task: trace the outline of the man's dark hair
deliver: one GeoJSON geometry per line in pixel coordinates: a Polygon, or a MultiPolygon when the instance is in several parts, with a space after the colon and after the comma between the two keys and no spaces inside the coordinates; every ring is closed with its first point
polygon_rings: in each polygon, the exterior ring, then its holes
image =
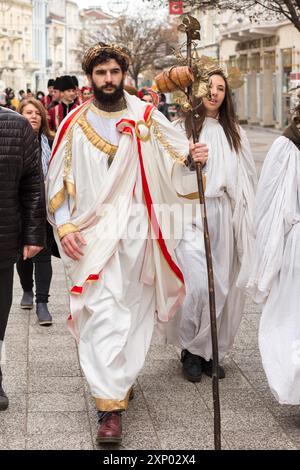
{"type": "Polygon", "coordinates": [[[94,68],[96,66],[100,64],[105,63],[112,59],[116,60],[116,61],[121,68],[122,72],[124,73],[128,70],[128,66],[127,62],[124,57],[117,53],[118,52],[103,50],[91,63],[88,70],[87,74],[91,75],[94,68]]]}

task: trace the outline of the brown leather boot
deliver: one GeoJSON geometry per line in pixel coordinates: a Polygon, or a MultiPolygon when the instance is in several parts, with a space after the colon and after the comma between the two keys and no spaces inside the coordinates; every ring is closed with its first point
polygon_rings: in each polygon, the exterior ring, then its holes
{"type": "Polygon", "coordinates": [[[99,418],[100,425],[98,431],[96,440],[100,444],[108,444],[110,443],[115,444],[119,444],[122,439],[122,429],[121,412],[117,411],[114,411],[105,413],[99,418]]]}

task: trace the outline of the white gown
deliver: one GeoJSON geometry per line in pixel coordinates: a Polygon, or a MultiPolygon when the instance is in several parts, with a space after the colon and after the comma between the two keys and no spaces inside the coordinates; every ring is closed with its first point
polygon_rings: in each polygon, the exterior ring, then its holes
{"type": "Polygon", "coordinates": [[[292,142],[282,135],[273,144],[264,162],[258,187],[256,207],[256,228],[257,234],[255,258],[253,271],[249,285],[249,291],[257,303],[264,303],[259,331],[259,345],[264,369],[272,392],[277,400],[283,404],[300,404],[300,152],[292,142]]]}
{"type": "MultiPolygon", "coordinates": [[[[87,285],[82,295],[71,298],[71,309],[73,317],[77,319],[77,333],[80,337],[79,348],[80,363],[97,404],[102,411],[126,404],[125,396],[143,365],[151,340],[154,322],[155,304],[155,288],[139,281],[142,268],[148,234],[148,221],[146,212],[142,213],[134,208],[141,208],[143,201],[141,180],[138,174],[132,209],[132,215],[128,221],[140,226],[140,238],[123,238],[119,243],[119,247],[101,273],[101,280],[87,285]]],[[[81,147],[86,169],[88,156],[91,163],[90,180],[94,180],[94,184],[85,185],[79,190],[91,192],[92,200],[97,198],[96,191],[100,191],[108,171],[107,157],[104,153],[96,152],[94,146],[77,130],[76,149],[81,147]]],[[[113,145],[119,145],[120,135],[116,128],[116,124],[122,117],[121,113],[113,113],[117,116],[106,113],[95,114],[95,108],[87,113],[87,119],[98,134],[113,145]]],[[[61,225],[70,219],[69,203],[67,198],[54,215],[57,225],[61,225]]]]}
{"type": "MultiPolygon", "coordinates": [[[[209,158],[205,167],[206,181],[206,204],[213,263],[220,360],[224,357],[232,345],[242,316],[245,299],[243,290],[249,279],[251,260],[251,253],[254,241],[253,233],[254,193],[256,181],[256,171],[248,140],[241,128],[242,150],[237,154],[231,150],[222,127],[216,119],[206,118],[199,140],[209,146],[209,158]]],[[[200,212],[193,224],[188,227],[181,242],[175,251],[185,279],[186,295],[182,309],[168,327],[168,341],[208,360],[212,357],[211,335],[206,260],[200,212]]]]}
{"type": "MultiPolygon", "coordinates": [[[[136,98],[125,94],[128,108],[122,113],[102,113],[91,104],[73,111],[73,120],[63,135],[67,120],[60,126],[53,149],[58,145],[48,172],[47,189],[49,203],[48,216],[55,229],[55,234],[70,285],[70,315],[67,324],[78,341],[80,362],[99,410],[104,411],[127,408],[130,389],[143,365],[151,339],[156,311],[161,321],[165,322],[177,307],[184,294],[183,277],[177,266],[174,251],[178,241],[174,230],[167,231],[156,219],[155,203],[159,205],[160,214],[166,216],[178,199],[172,180],[172,170],[178,166],[184,168],[180,162],[188,155],[188,140],[178,136],[165,117],[155,110],[147,117],[147,105],[136,98]],[[87,243],[82,248],[84,255],[79,261],[73,261],[64,253],[56,230],[69,225],[81,232],[87,243]],[[137,129],[149,135],[149,139],[136,142],[137,129]],[[142,122],[141,117],[147,119],[149,129],[145,122],[141,129],[134,125],[142,122]],[[116,148],[109,167],[112,146],[116,148]],[[147,215],[151,209],[151,218],[147,215]]],[[[181,210],[172,217],[180,227],[185,215],[181,210]]]]}

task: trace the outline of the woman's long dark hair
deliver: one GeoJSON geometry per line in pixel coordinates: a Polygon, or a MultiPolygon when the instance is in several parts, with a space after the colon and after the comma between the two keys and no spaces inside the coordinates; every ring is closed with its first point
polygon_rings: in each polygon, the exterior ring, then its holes
{"type": "Polygon", "coordinates": [[[293,116],[294,121],[298,127],[300,124],[300,103],[295,107],[294,114],[294,118],[293,116]]]}
{"type": "MultiPolygon", "coordinates": [[[[231,149],[237,152],[241,149],[241,139],[239,131],[238,122],[234,110],[233,102],[227,80],[222,72],[215,72],[210,76],[217,75],[222,77],[225,83],[225,98],[219,110],[219,115],[218,119],[223,129],[231,149]]],[[[200,135],[206,115],[206,109],[200,99],[196,99],[194,106],[198,104],[197,113],[199,117],[195,118],[196,124],[197,138],[200,135]]],[[[192,137],[192,115],[189,111],[186,116],[185,123],[186,134],[189,139],[192,137]]]]}

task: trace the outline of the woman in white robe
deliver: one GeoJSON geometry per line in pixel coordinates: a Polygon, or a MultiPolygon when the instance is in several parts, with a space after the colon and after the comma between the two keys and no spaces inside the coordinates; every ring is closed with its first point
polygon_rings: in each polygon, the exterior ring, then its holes
{"type": "Polygon", "coordinates": [[[283,135],[275,140],[265,159],[258,187],[256,203],[256,228],[257,236],[253,272],[248,286],[254,300],[259,303],[263,303],[263,308],[259,331],[259,346],[264,369],[272,392],[280,404],[300,404],[300,104],[297,111],[298,115],[283,135]]]}
{"type": "MultiPolygon", "coordinates": [[[[245,299],[243,291],[249,279],[249,271],[251,264],[252,247],[254,242],[253,230],[254,195],[256,180],[256,170],[248,141],[244,131],[240,128],[235,120],[232,101],[226,79],[221,71],[211,76],[211,99],[204,99],[199,109],[197,122],[199,141],[204,144],[198,161],[202,163],[206,181],[205,194],[213,263],[219,347],[219,356],[221,361],[232,345],[242,316],[245,299]]],[[[192,225],[185,231],[184,236],[176,250],[176,255],[185,278],[186,296],[182,309],[168,327],[168,340],[183,349],[181,357],[184,376],[192,382],[200,381],[202,372],[212,376],[212,351],[206,259],[200,211],[200,204],[198,204],[199,212],[192,225]]],[[[191,133],[188,117],[182,126],[190,139],[191,133]]],[[[220,379],[225,376],[224,370],[220,366],[219,373],[220,379]]]]}

